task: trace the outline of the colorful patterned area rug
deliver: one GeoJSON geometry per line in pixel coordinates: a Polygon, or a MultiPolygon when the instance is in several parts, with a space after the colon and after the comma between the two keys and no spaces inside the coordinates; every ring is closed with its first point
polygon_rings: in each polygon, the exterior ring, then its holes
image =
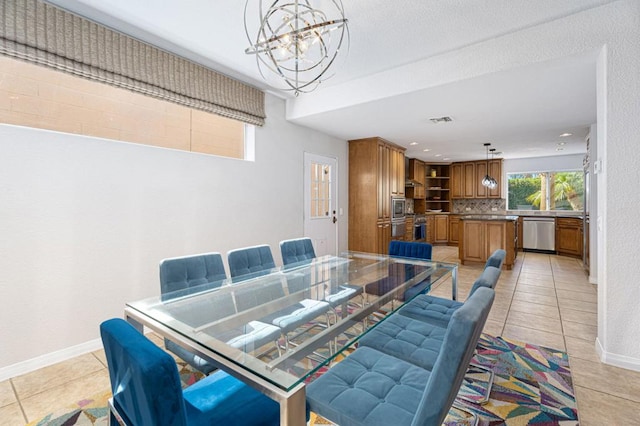
{"type": "MultiPolygon", "coordinates": [[[[477,352],[472,363],[492,370],[495,375],[489,401],[484,406],[470,401],[480,400],[488,374],[472,368],[466,376],[454,406],[464,409],[452,408],[445,422],[447,426],[472,424],[472,418],[467,412],[474,413],[478,419],[478,425],[485,426],[506,425],[510,426],[531,425],[547,426],[560,425],[565,426],[578,425],[578,416],[567,354],[561,351],[483,334],[479,342],[477,352]]],[[[78,402],[74,406],[50,414],[28,426],[108,425],[107,399],[111,396],[109,390],[78,402]]],[[[180,374],[184,386],[188,386],[203,376],[179,361],[180,374]]],[[[312,413],[310,426],[332,425],[332,423],[312,413]]]]}

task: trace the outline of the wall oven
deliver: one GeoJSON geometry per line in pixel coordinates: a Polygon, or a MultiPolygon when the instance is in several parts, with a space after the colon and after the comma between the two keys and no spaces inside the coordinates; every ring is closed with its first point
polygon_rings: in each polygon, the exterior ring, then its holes
{"type": "Polygon", "coordinates": [[[392,238],[395,239],[406,236],[405,235],[406,225],[405,219],[400,219],[402,220],[392,220],[391,225],[392,238]]]}
{"type": "Polygon", "coordinates": [[[399,221],[401,218],[404,222],[405,216],[405,209],[406,199],[403,197],[392,197],[391,202],[391,217],[392,221],[394,220],[399,221]]]}

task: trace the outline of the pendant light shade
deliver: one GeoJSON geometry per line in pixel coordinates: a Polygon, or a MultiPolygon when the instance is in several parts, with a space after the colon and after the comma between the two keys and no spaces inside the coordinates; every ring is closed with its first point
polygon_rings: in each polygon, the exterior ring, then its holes
{"type": "MultiPolygon", "coordinates": [[[[484,145],[486,149],[486,173],[483,179],[482,180],[482,185],[490,189],[494,189],[497,188],[498,184],[496,180],[497,179],[495,179],[489,175],[489,149],[490,143],[485,143],[484,145]]],[[[495,149],[491,149],[492,153],[496,150],[495,149]]]]}

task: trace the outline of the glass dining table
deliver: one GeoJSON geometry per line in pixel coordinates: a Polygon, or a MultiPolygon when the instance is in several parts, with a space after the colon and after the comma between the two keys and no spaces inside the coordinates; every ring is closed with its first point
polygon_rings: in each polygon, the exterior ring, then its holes
{"type": "Polygon", "coordinates": [[[144,326],[196,354],[215,363],[218,367],[280,403],[281,425],[305,425],[305,384],[343,356],[364,335],[414,296],[417,289],[428,291],[450,282],[453,300],[457,298],[457,264],[355,252],[347,252],[337,256],[325,256],[250,276],[223,281],[216,289],[208,285],[187,294],[163,295],[125,304],[125,319],[142,331],[144,326]],[[310,320],[309,311],[318,316],[310,320]]]}

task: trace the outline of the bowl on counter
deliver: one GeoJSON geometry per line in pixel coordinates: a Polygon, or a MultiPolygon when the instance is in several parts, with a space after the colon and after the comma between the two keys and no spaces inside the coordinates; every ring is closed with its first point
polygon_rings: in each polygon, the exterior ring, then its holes
{"type": "Polygon", "coordinates": [[[437,213],[442,212],[442,209],[429,209],[426,211],[431,212],[437,213]]]}

